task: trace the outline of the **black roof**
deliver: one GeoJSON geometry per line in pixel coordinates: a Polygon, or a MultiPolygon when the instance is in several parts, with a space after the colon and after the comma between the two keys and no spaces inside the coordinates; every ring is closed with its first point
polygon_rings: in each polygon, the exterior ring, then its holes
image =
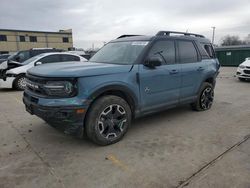
{"type": "Polygon", "coordinates": [[[139,36],[134,36],[124,37],[113,40],[111,41],[137,41],[135,40],[142,41],[149,41],[153,39],[155,37],[153,36],[141,36],[137,35],[139,36]]]}
{"type": "Polygon", "coordinates": [[[150,41],[157,38],[172,38],[179,39],[194,40],[198,41],[202,43],[210,43],[210,40],[209,40],[202,35],[191,33],[182,32],[168,31],[159,31],[155,36],[151,36],[135,35],[122,35],[120,36],[116,39],[111,41],[111,42],[128,41],[150,41]],[[175,35],[170,35],[173,34],[175,35]]]}

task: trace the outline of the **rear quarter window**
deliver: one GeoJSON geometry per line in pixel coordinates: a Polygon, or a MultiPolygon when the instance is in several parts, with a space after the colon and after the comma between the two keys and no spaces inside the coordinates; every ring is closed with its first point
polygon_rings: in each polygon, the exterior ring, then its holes
{"type": "Polygon", "coordinates": [[[204,48],[207,54],[210,58],[215,58],[215,53],[213,48],[211,44],[203,44],[203,48],[204,48]]]}

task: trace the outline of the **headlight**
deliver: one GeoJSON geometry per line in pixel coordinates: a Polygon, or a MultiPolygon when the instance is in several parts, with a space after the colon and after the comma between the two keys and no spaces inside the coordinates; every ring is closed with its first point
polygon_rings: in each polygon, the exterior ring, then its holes
{"type": "Polygon", "coordinates": [[[44,86],[44,88],[46,92],[49,96],[64,97],[72,97],[76,95],[77,93],[77,87],[75,82],[67,81],[48,81],[44,86]]]}
{"type": "Polygon", "coordinates": [[[239,68],[243,69],[247,67],[243,65],[239,65],[239,68]]]}

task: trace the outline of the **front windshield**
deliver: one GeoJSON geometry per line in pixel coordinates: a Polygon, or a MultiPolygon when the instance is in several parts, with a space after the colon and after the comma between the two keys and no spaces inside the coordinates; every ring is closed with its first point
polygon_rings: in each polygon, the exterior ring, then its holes
{"type": "Polygon", "coordinates": [[[109,43],[106,45],[95,54],[89,61],[101,63],[122,64],[133,64],[144,48],[148,43],[148,41],[131,41],[127,42],[113,42],[109,43]]]}
{"type": "Polygon", "coordinates": [[[22,62],[22,64],[28,64],[34,61],[39,59],[44,56],[43,54],[39,54],[39,55],[33,57],[26,60],[27,61],[22,62]]]}
{"type": "Polygon", "coordinates": [[[15,54],[10,55],[7,59],[9,60],[13,60],[15,58],[18,53],[18,52],[13,53],[15,54]]]}

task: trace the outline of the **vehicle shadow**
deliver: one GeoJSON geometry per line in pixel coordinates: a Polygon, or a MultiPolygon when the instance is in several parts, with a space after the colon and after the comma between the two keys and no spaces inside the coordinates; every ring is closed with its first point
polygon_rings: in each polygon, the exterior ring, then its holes
{"type": "MultiPolygon", "coordinates": [[[[59,128],[55,128],[45,122],[40,125],[35,127],[36,131],[35,132],[43,133],[47,135],[49,134],[50,136],[49,140],[54,143],[53,145],[57,143],[62,143],[66,147],[70,147],[74,146],[74,148],[82,147],[89,148],[96,148],[100,147],[92,142],[87,138],[85,134],[81,137],[76,136],[78,135],[69,134],[65,134],[64,130],[59,128]]],[[[127,134],[128,134],[133,131],[141,131],[142,129],[146,129],[152,126],[152,124],[156,124],[159,122],[167,122],[185,114],[190,113],[192,113],[192,111],[188,104],[187,106],[182,106],[172,109],[170,109],[149,115],[136,119],[132,121],[132,124],[127,134]]],[[[107,146],[110,147],[116,147],[117,144],[113,145],[107,146]]],[[[126,142],[126,138],[124,141],[126,142]]]]}
{"type": "Polygon", "coordinates": [[[0,92],[7,92],[5,93],[10,92],[14,92],[12,93],[16,92],[20,92],[20,93],[24,91],[20,91],[10,88],[2,88],[1,87],[0,92]]]}
{"type": "MultiPolygon", "coordinates": [[[[127,134],[130,134],[130,132],[135,131],[135,132],[140,131],[143,129],[150,128],[154,123],[157,127],[157,123],[162,122],[168,122],[173,120],[174,119],[189,113],[197,113],[191,109],[190,105],[184,105],[172,109],[162,110],[164,111],[154,113],[146,116],[141,117],[137,119],[132,120],[130,129],[129,130],[127,134]]],[[[91,145],[94,147],[100,147],[94,144],[84,135],[83,138],[79,138],[73,135],[69,135],[76,141],[74,142],[82,142],[82,144],[86,145],[90,146],[91,145]]],[[[62,130],[57,130],[63,134],[64,134],[62,130]]]]}
{"type": "Polygon", "coordinates": [[[183,105],[175,108],[165,110],[158,112],[145,116],[141,117],[137,119],[133,120],[132,125],[130,129],[130,130],[134,129],[138,129],[141,128],[142,125],[144,128],[160,121],[168,121],[171,119],[177,118],[182,115],[188,113],[193,112],[190,106],[188,105],[183,105]]]}

